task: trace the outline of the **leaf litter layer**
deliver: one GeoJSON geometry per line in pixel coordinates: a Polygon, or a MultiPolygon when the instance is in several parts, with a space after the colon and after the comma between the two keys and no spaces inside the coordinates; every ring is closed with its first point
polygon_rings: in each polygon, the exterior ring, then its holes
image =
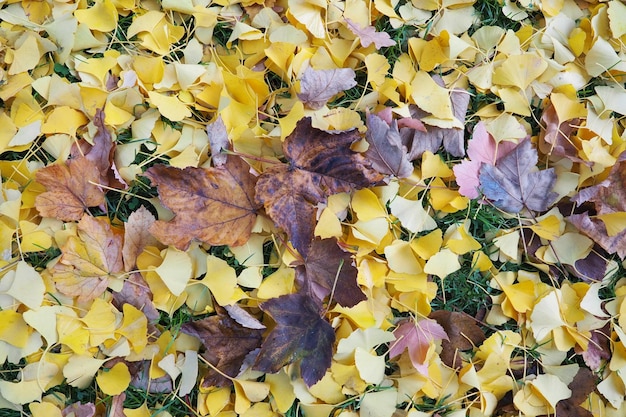
{"type": "Polygon", "coordinates": [[[626,409],[625,331],[626,181],[625,7],[622,2],[457,0],[447,1],[226,1],[47,0],[35,2],[0,1],[0,360],[0,415],[75,416],[281,416],[618,416],[626,409]]]}

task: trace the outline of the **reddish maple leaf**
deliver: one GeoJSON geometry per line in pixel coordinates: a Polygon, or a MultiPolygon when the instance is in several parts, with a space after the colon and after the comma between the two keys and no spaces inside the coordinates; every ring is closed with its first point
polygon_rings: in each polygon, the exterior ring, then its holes
{"type": "Polygon", "coordinates": [[[150,232],[164,244],[172,245],[181,250],[186,250],[192,240],[196,238],[211,245],[227,245],[238,246],[244,244],[248,239],[255,221],[258,207],[254,199],[254,190],[256,179],[249,171],[249,166],[239,158],[228,158],[224,165],[208,169],[188,167],[183,170],[170,166],[156,165],[147,170],[144,175],[157,186],[162,203],[176,214],[175,218],[168,222],[159,220],[150,227],[150,232]]]}
{"type": "Polygon", "coordinates": [[[472,137],[468,142],[467,153],[470,159],[461,162],[453,167],[460,194],[469,198],[477,198],[479,195],[479,170],[483,163],[493,165],[500,159],[514,149],[516,144],[509,141],[504,141],[498,144],[487,131],[484,123],[480,122],[476,124],[472,133],[472,137]]]}
{"type": "Polygon", "coordinates": [[[264,205],[267,213],[275,223],[286,231],[294,247],[305,257],[314,236],[316,207],[318,203],[325,202],[328,196],[342,192],[347,192],[372,185],[380,181],[384,176],[371,168],[369,161],[362,155],[351,150],[350,145],[360,138],[357,131],[349,131],[332,134],[312,127],[310,117],[299,121],[294,131],[283,143],[283,153],[290,163],[271,166],[259,177],[256,187],[256,198],[259,203],[264,205]]]}
{"type": "Polygon", "coordinates": [[[302,379],[310,387],[321,379],[331,364],[335,334],[329,323],[320,316],[320,306],[312,297],[303,294],[297,293],[283,296],[269,300],[261,304],[260,308],[271,316],[276,323],[276,327],[271,331],[263,342],[260,351],[253,368],[263,372],[276,373],[284,366],[300,359],[300,368],[302,379]]]}
{"type": "Polygon", "coordinates": [[[313,240],[308,251],[304,264],[297,268],[297,272],[303,283],[315,296],[321,300],[331,294],[336,302],[345,307],[351,307],[366,299],[364,294],[357,283],[357,268],[353,265],[352,254],[342,251],[335,238],[321,240],[317,239],[313,240]]]}
{"type": "MultiPolygon", "coordinates": [[[[205,349],[203,357],[221,372],[231,377],[237,376],[245,358],[252,351],[260,346],[263,332],[263,328],[252,328],[243,326],[230,316],[225,309],[216,304],[216,314],[200,320],[183,324],[181,331],[199,338],[202,342],[205,349]]],[[[202,380],[203,387],[217,386],[221,387],[232,385],[232,381],[210,367],[202,380]]]]}
{"type": "Polygon", "coordinates": [[[493,165],[483,164],[480,169],[479,179],[483,194],[498,207],[505,211],[512,213],[517,213],[525,209],[543,212],[553,203],[557,195],[552,190],[556,181],[556,175],[553,168],[540,171],[536,170],[538,156],[529,139],[525,139],[521,142],[509,153],[493,165]]]}
{"type": "Polygon", "coordinates": [[[36,181],[46,187],[47,191],[37,196],[35,202],[36,207],[42,217],[51,217],[66,221],[78,221],[89,208],[105,204],[104,193],[97,185],[100,179],[99,171],[93,162],[84,157],[69,160],[64,164],[51,165],[37,171],[35,175],[36,181]]]}
{"type": "Polygon", "coordinates": [[[438,342],[442,340],[449,340],[448,336],[442,326],[434,320],[424,319],[415,321],[411,319],[406,319],[401,321],[393,332],[396,340],[389,349],[390,358],[394,358],[403,352],[408,349],[410,359],[414,367],[422,374],[427,375],[428,373],[427,353],[430,346],[431,342],[438,342]]]}

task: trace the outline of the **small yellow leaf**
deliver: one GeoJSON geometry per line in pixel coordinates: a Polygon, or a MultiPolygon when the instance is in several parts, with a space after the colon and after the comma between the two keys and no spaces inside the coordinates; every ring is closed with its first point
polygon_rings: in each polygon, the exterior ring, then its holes
{"type": "MultiPolygon", "coordinates": [[[[10,288],[5,292],[26,306],[30,309],[36,309],[40,307],[43,300],[46,289],[43,279],[39,273],[34,268],[23,261],[19,261],[14,273],[14,278],[10,288]]],[[[7,280],[12,271],[1,280],[7,280]]]]}
{"type": "Polygon", "coordinates": [[[207,270],[206,276],[202,279],[201,283],[211,290],[216,302],[220,305],[230,305],[247,296],[244,291],[238,286],[236,273],[234,269],[224,260],[212,255],[208,255],[206,260],[207,270]]]}
{"type": "Polygon", "coordinates": [[[16,347],[21,348],[26,346],[30,333],[29,327],[22,317],[22,314],[12,310],[4,310],[0,312],[0,340],[8,343],[16,347]]]}
{"type": "Polygon", "coordinates": [[[165,256],[162,263],[155,269],[155,271],[163,281],[173,295],[178,296],[183,292],[192,274],[193,266],[190,258],[188,254],[173,247],[168,247],[165,253],[165,256]]]}
{"type": "Polygon", "coordinates": [[[131,380],[131,376],[127,366],[122,362],[118,362],[113,367],[108,370],[101,370],[96,377],[96,382],[104,394],[112,396],[118,395],[127,389],[131,380]]]}
{"type": "Polygon", "coordinates": [[[151,103],[155,105],[163,116],[172,121],[180,121],[192,115],[187,105],[183,104],[177,97],[158,93],[150,90],[148,93],[151,103]]]}
{"type": "Polygon", "coordinates": [[[442,279],[461,268],[458,258],[458,255],[453,252],[449,249],[442,249],[428,260],[424,268],[424,273],[435,275],[442,279]]]}
{"type": "Polygon", "coordinates": [[[438,226],[435,221],[423,206],[423,202],[420,200],[410,200],[396,195],[389,204],[391,213],[400,221],[401,225],[412,233],[418,233],[434,229],[438,226]]]}
{"type": "Polygon", "coordinates": [[[118,20],[118,14],[116,9],[111,0],[96,0],[95,4],[90,9],[80,9],[75,11],[74,15],[79,22],[85,24],[92,30],[96,30],[102,32],[111,32],[116,28],[118,20]]]}
{"type": "Polygon", "coordinates": [[[438,253],[443,241],[442,233],[440,229],[436,229],[428,234],[411,241],[411,246],[414,251],[423,259],[427,260],[435,254],[438,253]]]}
{"type": "Polygon", "coordinates": [[[106,360],[104,359],[98,359],[85,355],[72,355],[69,359],[67,364],[63,368],[63,373],[69,385],[81,389],[88,387],[92,381],[94,376],[98,370],[106,360]]]}
{"type": "Polygon", "coordinates": [[[32,414],[32,417],[62,417],[61,409],[49,402],[33,402],[29,404],[29,408],[32,414]]]}
{"type": "MultiPolygon", "coordinates": [[[[411,95],[414,101],[421,109],[430,113],[436,118],[451,121],[456,120],[453,113],[450,96],[448,90],[438,85],[427,72],[422,71],[418,71],[412,81],[411,84],[413,91],[411,95]]],[[[461,126],[452,126],[455,127],[463,127],[461,126]]]]}
{"type": "Polygon", "coordinates": [[[150,417],[153,415],[149,408],[148,408],[146,403],[143,403],[141,406],[135,409],[124,408],[123,413],[125,417],[150,417]]]}

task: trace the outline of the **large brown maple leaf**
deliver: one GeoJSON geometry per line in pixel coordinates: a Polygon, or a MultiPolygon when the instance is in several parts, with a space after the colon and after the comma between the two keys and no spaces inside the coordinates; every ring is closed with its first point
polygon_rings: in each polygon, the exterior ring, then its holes
{"type": "Polygon", "coordinates": [[[369,162],[362,154],[350,150],[350,146],[361,137],[356,130],[346,131],[335,134],[313,128],[309,117],[299,121],[293,133],[287,137],[283,145],[284,156],[288,159],[288,164],[278,164],[270,167],[259,177],[256,187],[256,200],[264,206],[267,213],[275,223],[286,231],[293,245],[304,257],[314,236],[316,205],[325,201],[329,195],[349,191],[374,185],[384,177],[372,168],[369,162]]]}
{"type": "Polygon", "coordinates": [[[249,171],[249,167],[242,159],[230,157],[223,166],[211,168],[200,168],[188,167],[183,169],[162,165],[155,165],[144,173],[158,189],[159,197],[164,205],[174,212],[176,216],[170,221],[156,221],[150,228],[150,232],[164,244],[172,245],[181,250],[186,250],[194,238],[211,245],[227,245],[238,246],[244,244],[248,239],[255,221],[258,205],[254,199],[254,190],[256,179],[249,171]]]}
{"type": "Polygon", "coordinates": [[[104,192],[98,186],[100,179],[100,173],[95,163],[82,156],[75,159],[68,160],[65,164],[50,165],[37,171],[35,175],[36,181],[46,187],[47,191],[37,196],[35,202],[36,207],[42,217],[51,217],[66,221],[79,221],[88,208],[101,205],[105,203],[104,192]]]}

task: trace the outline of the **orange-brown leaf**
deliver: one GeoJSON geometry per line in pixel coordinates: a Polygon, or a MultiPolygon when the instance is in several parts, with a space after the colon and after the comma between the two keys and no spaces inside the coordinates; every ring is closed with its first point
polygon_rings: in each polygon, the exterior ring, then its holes
{"type": "Polygon", "coordinates": [[[156,239],[150,234],[149,229],[156,220],[154,216],[142,205],[138,210],[134,211],[129,217],[125,227],[124,242],[122,251],[124,262],[125,270],[129,271],[135,267],[136,259],[144,247],[156,244],[156,239]]]}
{"type": "Polygon", "coordinates": [[[52,269],[53,279],[58,290],[65,295],[78,297],[79,301],[90,301],[101,295],[107,289],[109,278],[123,271],[123,265],[121,252],[122,244],[122,237],[121,233],[113,229],[106,218],[94,218],[85,214],[78,223],[78,237],[71,236],[61,249],[62,255],[59,261],[52,269]]]}
{"type": "Polygon", "coordinates": [[[53,165],[43,168],[36,172],[36,180],[48,190],[36,197],[35,205],[41,216],[57,218],[64,221],[78,221],[89,207],[99,206],[105,202],[103,191],[95,184],[99,183],[100,175],[96,165],[85,157],[68,160],[66,164],[53,165]]]}
{"type": "Polygon", "coordinates": [[[159,220],[150,227],[150,232],[164,244],[172,245],[181,250],[186,250],[194,238],[211,245],[227,245],[238,246],[244,244],[248,239],[255,221],[258,206],[254,199],[254,190],[256,179],[249,171],[248,165],[239,158],[229,158],[223,166],[208,169],[188,167],[183,170],[171,166],[155,165],[144,174],[157,186],[162,203],[177,215],[169,222],[159,220]]]}

